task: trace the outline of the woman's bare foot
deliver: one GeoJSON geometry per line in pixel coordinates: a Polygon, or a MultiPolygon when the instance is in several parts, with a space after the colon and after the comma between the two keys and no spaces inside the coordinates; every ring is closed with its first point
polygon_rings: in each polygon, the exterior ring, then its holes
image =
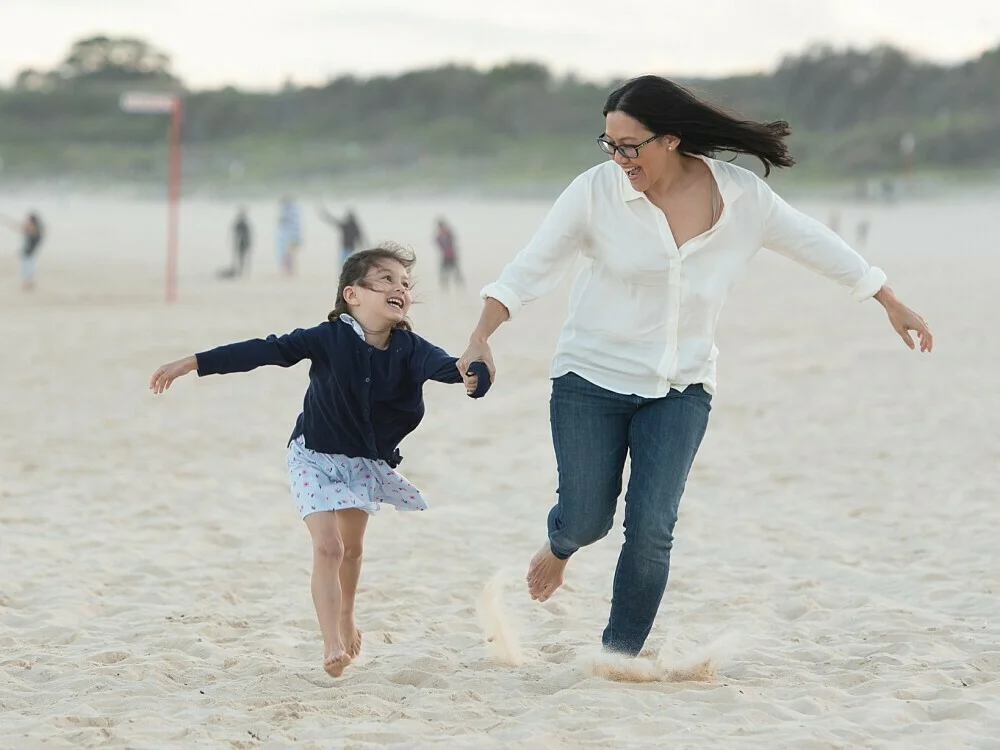
{"type": "Polygon", "coordinates": [[[332,677],[340,677],[352,660],[351,656],[341,648],[336,649],[329,649],[324,658],[324,670],[332,677]]]}
{"type": "Polygon", "coordinates": [[[352,615],[347,617],[342,617],[340,624],[340,631],[347,653],[352,659],[357,657],[361,651],[362,643],[362,632],[356,628],[352,615]]]}
{"type": "Polygon", "coordinates": [[[562,585],[564,572],[568,559],[559,559],[552,553],[550,545],[547,541],[537,554],[532,558],[526,578],[532,599],[543,602],[550,598],[553,593],[562,585]]]}

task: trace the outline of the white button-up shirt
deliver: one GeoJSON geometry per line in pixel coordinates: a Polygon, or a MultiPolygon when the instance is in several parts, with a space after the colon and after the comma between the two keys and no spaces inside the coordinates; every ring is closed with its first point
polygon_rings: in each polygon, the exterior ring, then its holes
{"type": "Polygon", "coordinates": [[[871,297],[885,284],[887,275],[867,262],[825,225],[792,208],[752,172],[727,162],[706,158],[724,203],[721,217],[711,229],[677,247],[663,212],[632,187],[622,169],[611,160],[582,173],[562,193],[527,246],[505,268],[497,281],[486,286],[480,294],[500,301],[513,317],[525,304],[552,290],[582,256],[584,264],[571,289],[568,318],[563,327],[551,367],[551,377],[573,372],[603,388],[622,394],[657,397],[699,382],[712,394],[715,390],[717,348],[714,343],[716,326],[726,295],[757,251],[765,247],[788,257],[846,287],[858,301],[871,297]]]}

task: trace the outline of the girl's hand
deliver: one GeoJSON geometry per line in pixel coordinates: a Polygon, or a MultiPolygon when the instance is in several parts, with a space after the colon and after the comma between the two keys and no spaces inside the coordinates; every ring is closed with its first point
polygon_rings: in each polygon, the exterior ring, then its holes
{"type": "Polygon", "coordinates": [[[456,364],[466,386],[468,393],[474,391],[478,380],[476,376],[468,374],[470,363],[477,361],[481,361],[486,365],[490,375],[491,384],[496,382],[496,371],[490,347],[487,341],[483,340],[471,339],[468,347],[456,364]]]}
{"type": "Polygon", "coordinates": [[[467,395],[471,395],[475,392],[478,387],[478,375],[467,375],[464,379],[467,395]]]}
{"type": "Polygon", "coordinates": [[[193,355],[159,367],[154,373],[149,384],[149,388],[156,394],[162,393],[164,390],[168,389],[174,380],[197,369],[198,364],[196,357],[193,355]]]}

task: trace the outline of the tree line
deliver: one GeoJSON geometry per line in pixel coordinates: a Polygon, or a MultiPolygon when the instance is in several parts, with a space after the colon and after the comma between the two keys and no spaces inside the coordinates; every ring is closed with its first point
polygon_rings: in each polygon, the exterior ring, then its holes
{"type": "MultiPolygon", "coordinates": [[[[207,171],[238,161],[251,172],[286,171],[288,177],[374,167],[402,168],[473,161],[488,163],[527,157],[534,168],[571,169],[596,161],[593,140],[601,131],[601,104],[615,81],[599,83],[552,75],[542,64],[516,61],[484,71],[455,65],[363,79],[344,75],[317,86],[287,86],[269,94],[232,89],[189,91],[172,71],[169,55],[140,39],[97,36],[77,42],[52,70],[23,70],[9,88],[0,90],[0,154],[9,170],[27,173],[86,171],[98,166],[135,172],[137,164],[157,170],[156,150],[167,137],[162,119],[123,115],[117,107],[121,91],[137,88],[183,92],[185,104],[184,143],[206,157],[198,163],[207,171]]],[[[793,151],[803,168],[827,175],[855,176],[900,170],[900,138],[912,133],[916,164],[929,168],[956,169],[1000,166],[1000,46],[959,65],[934,65],[887,46],[863,50],[818,46],[784,59],[773,72],[717,79],[679,80],[716,102],[753,118],[785,118],[793,125],[793,151]]]]}

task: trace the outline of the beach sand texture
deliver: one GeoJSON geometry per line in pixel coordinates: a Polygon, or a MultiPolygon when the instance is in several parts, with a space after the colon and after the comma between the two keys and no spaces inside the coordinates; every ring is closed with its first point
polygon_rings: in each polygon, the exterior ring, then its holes
{"type": "MultiPolygon", "coordinates": [[[[844,290],[765,250],[731,296],[721,318],[719,388],[708,433],[682,500],[670,582],[645,658],[627,674],[596,654],[608,609],[621,526],[571,560],[564,588],[543,606],[530,601],[522,579],[528,562],[542,541],[556,478],[548,427],[548,364],[566,303],[566,282],[495,335],[499,380],[487,398],[474,403],[457,386],[427,385],[428,417],[402,447],[404,473],[425,491],[431,510],[419,515],[382,510],[369,526],[357,612],[365,650],[339,681],[321,670],[322,646],[309,594],[310,544],[289,496],[284,469],[285,442],[300,406],[309,366],[182,381],[158,398],[145,389],[158,364],[221,343],[314,324],[325,318],[334,294],[337,239],[305,202],[306,240],[298,279],[278,277],[273,247],[277,202],[250,204],[257,242],[250,281],[230,284],[212,277],[227,260],[232,205],[192,198],[183,207],[179,302],[162,304],[164,208],[153,201],[44,196],[5,198],[8,214],[38,206],[49,227],[34,296],[18,291],[15,236],[0,262],[0,748],[318,747],[577,748],[617,747],[726,748],[997,747],[1000,742],[1000,499],[997,492],[1000,350],[993,344],[1000,273],[990,198],[843,209],[844,227],[864,213],[874,221],[866,258],[885,269],[899,295],[928,319],[938,339],[932,356],[913,354],[895,337],[877,303],[854,304],[844,290]]],[[[419,254],[416,330],[458,355],[480,312],[477,292],[527,240],[547,209],[547,202],[429,199],[353,201],[370,238],[409,242],[419,254]],[[431,220],[441,213],[454,223],[469,285],[463,293],[438,290],[431,220]]],[[[804,206],[822,219],[829,206],[804,206]]]]}

